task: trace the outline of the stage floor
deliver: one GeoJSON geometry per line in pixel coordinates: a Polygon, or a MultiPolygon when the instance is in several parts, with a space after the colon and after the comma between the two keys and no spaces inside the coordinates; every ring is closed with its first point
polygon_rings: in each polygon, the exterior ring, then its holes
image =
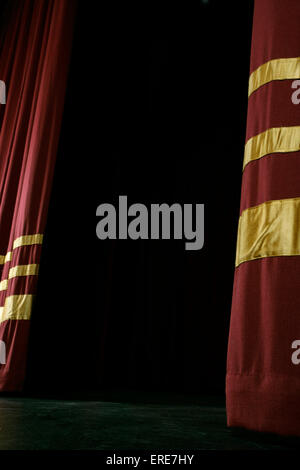
{"type": "Polygon", "coordinates": [[[112,395],[112,401],[100,401],[92,399],[77,400],[12,397],[0,397],[0,450],[153,450],[284,450],[300,448],[300,439],[261,434],[239,430],[231,430],[226,427],[226,418],[223,400],[210,398],[199,403],[179,403],[175,399],[169,403],[164,400],[142,400],[137,403],[130,403],[130,397],[117,403],[112,395]]]}

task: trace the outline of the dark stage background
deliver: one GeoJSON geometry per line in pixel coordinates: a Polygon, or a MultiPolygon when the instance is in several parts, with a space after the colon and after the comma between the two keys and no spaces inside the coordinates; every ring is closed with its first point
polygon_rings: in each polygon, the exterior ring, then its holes
{"type": "Polygon", "coordinates": [[[191,394],[224,394],[227,341],[230,313],[246,119],[252,16],[252,1],[234,2],[211,0],[177,4],[113,4],[109,10],[99,2],[80,1],[62,131],[41,265],[37,299],[33,313],[26,390],[42,392],[97,391],[113,389],[155,390],[191,394]],[[185,251],[182,241],[100,241],[95,236],[95,207],[104,202],[117,204],[119,195],[127,195],[130,203],[201,203],[205,203],[205,245],[201,251],[185,251]]]}

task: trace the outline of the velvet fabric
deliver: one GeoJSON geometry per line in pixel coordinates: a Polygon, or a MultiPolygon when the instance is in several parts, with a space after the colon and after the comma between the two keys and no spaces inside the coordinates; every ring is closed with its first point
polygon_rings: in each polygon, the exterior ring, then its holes
{"type": "Polygon", "coordinates": [[[20,0],[11,3],[4,27],[1,45],[0,78],[6,85],[7,97],[6,104],[1,104],[0,165],[0,258],[1,267],[0,302],[0,339],[5,350],[5,358],[0,365],[0,391],[16,391],[22,389],[26,367],[26,356],[29,331],[29,323],[36,290],[39,262],[50,194],[61,123],[71,47],[76,5],[75,0],[20,0]]]}
{"type": "Polygon", "coordinates": [[[244,248],[242,263],[237,265],[235,273],[227,363],[226,391],[228,425],[242,427],[253,430],[289,435],[300,435],[300,359],[300,349],[298,354],[300,342],[300,261],[299,250],[288,250],[294,242],[298,245],[300,230],[299,211],[287,214],[286,208],[300,200],[300,137],[298,132],[293,146],[284,148],[283,140],[291,130],[300,124],[300,106],[292,102],[293,80],[300,78],[300,74],[292,78],[288,66],[284,77],[283,68],[287,62],[281,59],[293,59],[294,64],[300,59],[300,4],[298,0],[257,0],[255,4],[250,72],[250,85],[254,75],[259,76],[258,69],[272,60],[272,80],[267,83],[262,82],[249,96],[246,144],[247,164],[244,169],[242,184],[238,255],[239,249],[244,248]],[[254,137],[259,146],[263,132],[274,133],[274,128],[282,129],[276,142],[266,152],[264,147],[261,153],[249,155],[249,143],[254,137]],[[278,216],[268,217],[265,207],[276,208],[278,216]],[[259,259],[254,259],[259,252],[259,259]]]}

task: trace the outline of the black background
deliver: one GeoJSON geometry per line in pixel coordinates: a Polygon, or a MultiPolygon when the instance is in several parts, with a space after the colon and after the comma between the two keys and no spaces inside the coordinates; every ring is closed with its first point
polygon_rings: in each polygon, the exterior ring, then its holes
{"type": "Polygon", "coordinates": [[[253,1],[231,2],[212,0],[207,2],[161,3],[156,6],[149,2],[113,4],[109,9],[100,2],[79,2],[72,58],[63,123],[42,257],[37,297],[32,320],[26,390],[49,392],[125,389],[152,390],[191,393],[224,393],[226,353],[231,301],[246,119],[253,1]],[[201,203],[205,203],[205,243],[202,251],[185,251],[183,241],[112,241],[99,241],[95,234],[97,206],[105,201],[117,205],[119,195],[127,195],[130,203],[201,203]]]}

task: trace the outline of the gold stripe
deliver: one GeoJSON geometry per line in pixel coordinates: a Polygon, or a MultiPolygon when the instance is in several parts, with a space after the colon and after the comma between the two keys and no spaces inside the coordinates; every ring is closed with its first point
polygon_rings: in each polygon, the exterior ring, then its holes
{"type": "Polygon", "coordinates": [[[300,238],[299,234],[300,220],[300,198],[295,198],[269,201],[257,206],[244,210],[241,215],[239,221],[236,258],[236,266],[246,261],[275,256],[291,256],[300,255],[300,238]]]}
{"type": "Polygon", "coordinates": [[[9,279],[11,279],[15,277],[23,276],[38,275],[39,268],[39,264],[30,264],[26,265],[19,265],[14,267],[9,270],[9,274],[7,279],[1,281],[0,284],[0,291],[4,291],[7,290],[8,286],[8,278],[9,279]]]}
{"type": "Polygon", "coordinates": [[[12,252],[8,252],[5,257],[4,259],[4,263],[5,263],[12,260],[12,252]]]}
{"type": "Polygon", "coordinates": [[[4,291],[7,290],[8,286],[8,281],[6,278],[4,281],[3,279],[0,283],[0,291],[4,291]]]}
{"type": "Polygon", "coordinates": [[[9,252],[5,255],[0,255],[0,265],[4,264],[9,261],[11,261],[12,257],[12,252],[9,252]]]}
{"type": "MultiPolygon", "coordinates": [[[[43,235],[41,234],[36,234],[32,235],[27,235],[19,237],[14,241],[13,245],[13,249],[23,246],[29,245],[42,244],[43,240],[43,235]]],[[[0,265],[2,265],[9,261],[11,261],[12,257],[12,253],[11,251],[4,255],[0,255],[0,265]]]]}
{"type": "Polygon", "coordinates": [[[27,265],[19,265],[14,267],[10,269],[9,274],[9,279],[20,276],[24,276],[37,275],[38,273],[38,271],[39,265],[35,264],[29,264],[27,265]]]}
{"type": "Polygon", "coordinates": [[[262,86],[274,80],[285,80],[300,79],[300,56],[295,58],[290,58],[274,59],[267,62],[259,67],[250,75],[249,84],[248,97],[255,91],[262,86]]]}
{"type": "Polygon", "coordinates": [[[43,239],[43,235],[41,234],[36,234],[34,235],[27,235],[19,237],[14,241],[13,245],[13,249],[14,249],[21,246],[38,244],[42,244],[43,239]]]}
{"type": "Polygon", "coordinates": [[[300,150],[300,126],[287,127],[271,128],[249,139],[245,146],[243,169],[250,162],[258,159],[266,155],[275,153],[294,152],[300,150]]]}
{"type": "Polygon", "coordinates": [[[31,315],[32,305],[34,295],[13,295],[6,298],[4,306],[0,308],[0,323],[1,323],[7,320],[29,320],[31,315]]]}

